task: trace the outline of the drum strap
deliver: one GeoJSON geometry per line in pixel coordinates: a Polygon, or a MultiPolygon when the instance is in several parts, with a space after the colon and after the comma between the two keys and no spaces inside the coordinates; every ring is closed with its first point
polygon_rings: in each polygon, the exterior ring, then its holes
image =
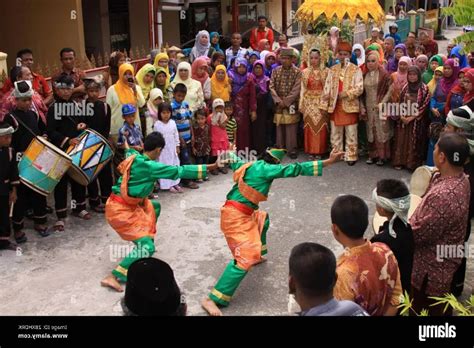
{"type": "Polygon", "coordinates": [[[16,118],[13,114],[10,113],[9,115],[19,123],[28,131],[34,136],[32,137],[36,137],[38,135],[34,133],[20,118],[16,118]]]}

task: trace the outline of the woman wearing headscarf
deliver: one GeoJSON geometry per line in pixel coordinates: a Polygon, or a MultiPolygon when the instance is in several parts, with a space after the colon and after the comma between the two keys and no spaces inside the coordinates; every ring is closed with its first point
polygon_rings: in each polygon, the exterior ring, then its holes
{"type": "Polygon", "coordinates": [[[153,64],[156,69],[162,68],[166,71],[167,77],[167,84],[169,84],[171,80],[171,76],[169,68],[169,57],[166,53],[162,52],[162,53],[157,54],[154,61],[154,64],[153,64]]]}
{"type": "Polygon", "coordinates": [[[269,89],[269,84],[270,80],[268,76],[265,75],[265,64],[261,59],[253,63],[252,76],[255,82],[257,106],[257,118],[251,124],[251,148],[260,154],[269,146],[274,144],[268,144],[267,139],[267,135],[271,130],[271,128],[267,128],[268,125],[273,123],[273,116],[272,112],[273,105],[271,95],[269,89]]]}
{"type": "Polygon", "coordinates": [[[203,92],[205,102],[209,101],[211,97],[211,84],[208,72],[208,63],[207,65],[208,57],[198,57],[192,64],[192,78],[195,80],[200,82],[203,92]]]}
{"type": "Polygon", "coordinates": [[[237,150],[242,150],[244,151],[250,149],[251,142],[250,139],[250,123],[256,120],[257,115],[256,112],[257,107],[255,82],[254,81],[251,74],[247,73],[247,60],[243,58],[236,58],[234,66],[234,71],[231,71],[229,76],[232,82],[232,91],[231,96],[234,106],[234,114],[237,124],[237,150]]]}
{"type": "Polygon", "coordinates": [[[366,163],[371,165],[376,161],[377,166],[383,166],[385,162],[390,159],[390,140],[393,134],[390,120],[386,118],[382,119],[379,114],[384,110],[380,108],[387,103],[391,96],[391,88],[392,80],[390,74],[383,69],[379,62],[379,57],[377,52],[373,51],[369,53],[366,60],[368,72],[364,76],[364,91],[361,97],[361,118],[367,122],[366,126],[368,145],[369,157],[366,163]]]}
{"type": "Polygon", "coordinates": [[[215,49],[211,46],[209,33],[205,29],[197,33],[195,40],[195,44],[190,53],[189,59],[191,64],[194,60],[202,56],[206,57],[211,58],[213,53],[215,52],[215,49]]]}
{"type": "Polygon", "coordinates": [[[154,81],[154,86],[162,91],[164,99],[164,101],[169,102],[171,98],[168,88],[169,88],[169,83],[167,71],[163,67],[159,66],[161,67],[156,68],[155,80],[154,81]]]}
{"type": "Polygon", "coordinates": [[[424,83],[427,84],[432,80],[435,69],[440,66],[442,67],[444,64],[442,57],[438,54],[430,58],[428,66],[426,71],[422,74],[422,78],[424,83]]]}
{"type": "Polygon", "coordinates": [[[227,74],[227,70],[223,64],[217,66],[215,71],[211,78],[211,103],[217,98],[224,100],[224,102],[230,101],[231,93],[231,84],[229,78],[227,74]]]}
{"type": "Polygon", "coordinates": [[[220,34],[217,32],[212,32],[211,31],[210,36],[211,47],[214,48],[215,52],[219,52],[223,54],[224,52],[220,47],[219,41],[220,39],[220,34]]]}
{"type": "Polygon", "coordinates": [[[259,52],[253,51],[249,53],[248,62],[248,71],[250,74],[253,70],[253,65],[256,61],[260,60],[260,57],[259,52]]]}
{"type": "Polygon", "coordinates": [[[435,91],[437,85],[443,76],[443,66],[440,66],[436,68],[432,79],[431,80],[427,85],[428,88],[430,92],[430,95],[433,95],[435,91]]]}
{"type": "Polygon", "coordinates": [[[274,64],[276,63],[276,55],[274,52],[270,52],[266,54],[264,59],[263,59],[265,63],[265,75],[271,78],[271,75],[274,68],[274,64]]]}
{"type": "Polygon", "coordinates": [[[158,107],[164,100],[164,96],[162,90],[158,88],[153,88],[150,92],[148,101],[147,102],[147,116],[152,119],[152,123],[154,126],[154,124],[158,119],[158,107]]]}
{"type": "Polygon", "coordinates": [[[469,71],[470,68],[463,68],[459,70],[458,77],[458,83],[450,90],[446,99],[444,114],[448,115],[449,111],[456,109],[463,106],[463,102],[464,96],[466,92],[465,88],[464,79],[465,74],[469,71]]]}
{"type": "Polygon", "coordinates": [[[258,49],[257,47],[258,52],[269,51],[271,51],[270,42],[268,39],[261,39],[258,43],[258,49]]]}
{"type": "Polygon", "coordinates": [[[407,56],[406,46],[403,44],[397,44],[394,49],[394,53],[393,57],[389,59],[387,67],[387,71],[390,73],[395,72],[398,70],[398,64],[401,57],[406,56],[407,56]]]}
{"type": "MultiPolygon", "coordinates": [[[[156,72],[156,68],[151,64],[146,64],[136,73],[136,81],[141,88],[143,96],[147,102],[151,90],[154,86],[154,80],[156,72]]],[[[150,118],[146,119],[146,106],[139,109],[140,123],[142,128],[142,132],[144,137],[150,133],[146,132],[152,128],[152,122],[150,118]]]]}
{"type": "MultiPolygon", "coordinates": [[[[124,62],[119,68],[119,80],[107,90],[106,102],[111,106],[111,126],[110,133],[111,137],[118,137],[118,132],[123,124],[122,111],[122,105],[129,104],[133,104],[138,108],[144,106],[146,102],[141,89],[140,85],[136,84],[134,78],[134,69],[132,65],[124,62]]],[[[140,119],[137,111],[135,122],[136,125],[140,125],[140,119]]]]}
{"type": "Polygon", "coordinates": [[[317,48],[310,49],[308,60],[309,66],[302,71],[301,88],[299,104],[299,110],[303,114],[304,134],[304,147],[305,153],[309,154],[311,159],[320,159],[322,155],[328,152],[328,145],[329,131],[328,120],[321,112],[319,108],[320,99],[323,92],[324,86],[329,70],[325,65],[325,60],[321,56],[321,51],[317,48]]]}
{"type": "Polygon", "coordinates": [[[187,91],[185,101],[189,104],[190,110],[194,113],[197,109],[205,107],[204,96],[202,86],[200,82],[192,78],[192,72],[191,65],[186,62],[181,62],[178,66],[176,75],[173,81],[170,86],[171,93],[174,88],[178,83],[182,83],[187,87],[187,91]]]}
{"type": "Polygon", "coordinates": [[[361,66],[365,63],[365,57],[366,57],[364,48],[363,47],[361,44],[354,44],[352,48],[352,54],[354,62],[352,62],[356,65],[360,67],[361,66]]]}
{"type": "Polygon", "coordinates": [[[463,104],[466,105],[471,104],[474,100],[474,68],[470,68],[464,75],[463,80],[463,84],[466,91],[466,92],[463,99],[463,104]]]}
{"type": "Polygon", "coordinates": [[[111,54],[108,65],[109,67],[107,71],[106,71],[102,74],[104,78],[105,88],[107,89],[111,86],[116,83],[119,77],[119,73],[118,72],[120,65],[126,62],[126,58],[124,54],[120,51],[116,51],[111,54]]]}
{"type": "Polygon", "coordinates": [[[414,170],[421,165],[426,157],[428,134],[428,127],[429,119],[426,112],[430,101],[430,96],[428,88],[422,81],[420,69],[416,66],[409,66],[407,76],[407,83],[403,88],[401,92],[399,102],[406,106],[407,116],[402,116],[396,121],[394,141],[392,151],[392,163],[396,170],[405,167],[410,170],[414,170]]]}
{"type": "Polygon", "coordinates": [[[460,45],[456,45],[451,51],[449,58],[454,58],[458,60],[459,65],[461,69],[467,67],[469,67],[468,61],[465,54],[463,53],[461,53],[463,49],[460,45]]]}
{"type": "MultiPolygon", "coordinates": [[[[378,53],[379,58],[379,62],[382,66],[386,63],[384,59],[384,52],[382,46],[376,43],[373,43],[368,46],[365,51],[365,56],[367,57],[370,52],[374,51],[378,53]]],[[[360,68],[363,74],[365,74],[367,72],[367,68],[365,63],[361,65],[360,68]]]]}
{"type": "MultiPolygon", "coordinates": [[[[119,131],[123,124],[122,110],[122,106],[126,104],[132,104],[136,107],[137,111],[135,115],[135,124],[139,126],[140,124],[140,120],[138,112],[138,108],[143,107],[146,103],[140,86],[135,83],[134,76],[135,71],[132,65],[127,63],[120,65],[118,74],[119,78],[116,83],[108,88],[106,98],[106,103],[111,107],[111,114],[110,137],[114,142],[113,147],[117,148],[116,143],[118,139],[119,131]]],[[[122,161],[124,159],[123,150],[116,149],[113,161],[115,177],[118,178],[121,174],[117,171],[117,167],[122,161]]]]}
{"type": "Polygon", "coordinates": [[[427,55],[423,54],[421,54],[417,56],[414,61],[414,65],[416,65],[420,70],[422,74],[427,70],[429,60],[427,55]]]}
{"type": "Polygon", "coordinates": [[[448,59],[445,63],[443,67],[443,76],[440,81],[437,85],[431,99],[430,107],[433,117],[433,122],[440,122],[444,124],[446,116],[444,112],[447,96],[453,87],[458,84],[459,65],[453,59],[448,59]]]}
{"type": "Polygon", "coordinates": [[[407,82],[407,75],[408,69],[412,64],[412,60],[408,57],[401,57],[398,66],[398,71],[391,74],[392,82],[392,96],[391,100],[395,103],[399,102],[399,97],[402,89],[407,82]]]}

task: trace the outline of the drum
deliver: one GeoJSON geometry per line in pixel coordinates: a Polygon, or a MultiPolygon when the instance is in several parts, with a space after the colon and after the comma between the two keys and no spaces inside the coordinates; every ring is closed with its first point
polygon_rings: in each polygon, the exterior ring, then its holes
{"type": "Polygon", "coordinates": [[[437,169],[436,167],[424,166],[419,166],[413,173],[411,177],[410,184],[410,193],[422,197],[425,193],[429,185],[432,175],[437,169]]]}
{"type": "Polygon", "coordinates": [[[79,135],[80,142],[75,146],[70,146],[66,152],[72,158],[72,165],[68,172],[72,179],[82,185],[86,186],[95,179],[98,174],[108,162],[113,157],[114,153],[107,140],[94,130],[87,129],[79,135]]]}
{"type": "MultiPolygon", "coordinates": [[[[421,203],[422,199],[421,197],[411,193],[410,198],[410,208],[408,212],[408,218],[410,218],[420,203],[421,203]]],[[[375,234],[379,234],[379,227],[382,226],[387,219],[386,218],[379,215],[377,211],[376,211],[373,218],[372,226],[375,234]]]]}
{"type": "Polygon", "coordinates": [[[29,145],[18,165],[20,181],[33,190],[43,195],[48,196],[53,190],[67,170],[70,168],[72,161],[68,155],[42,137],[35,137],[29,145]]]}

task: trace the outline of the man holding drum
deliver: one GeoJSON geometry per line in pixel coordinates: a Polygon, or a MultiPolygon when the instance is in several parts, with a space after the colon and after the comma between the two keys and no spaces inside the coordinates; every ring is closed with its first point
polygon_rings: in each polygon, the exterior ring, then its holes
{"type": "MultiPolygon", "coordinates": [[[[33,89],[30,81],[18,81],[14,83],[14,95],[16,99],[16,108],[6,117],[11,123],[17,129],[13,136],[12,145],[18,155],[16,157],[17,164],[20,160],[20,157],[35,137],[44,135],[46,132],[46,126],[41,119],[31,108],[33,89]]],[[[46,200],[46,196],[39,193],[23,183],[18,186],[17,194],[18,198],[13,211],[12,223],[16,241],[20,243],[26,242],[26,237],[22,230],[24,226],[23,222],[28,206],[33,208],[34,229],[43,237],[49,236],[46,225],[47,219],[46,200]]]]}
{"type": "MultiPolygon", "coordinates": [[[[54,104],[49,107],[47,117],[47,134],[52,143],[63,150],[67,149],[69,145],[76,145],[80,142],[77,138],[81,130],[86,127],[81,113],[76,114],[76,105],[71,98],[74,88],[74,81],[71,76],[61,75],[54,81],[55,90],[58,96],[54,104]]],[[[85,193],[86,187],[72,180],[69,175],[64,175],[54,190],[55,208],[58,219],[54,226],[55,231],[64,231],[64,220],[67,216],[67,196],[68,182],[71,186],[72,200],[71,206],[76,216],[86,220],[90,220],[91,216],[86,210],[85,193]]]]}

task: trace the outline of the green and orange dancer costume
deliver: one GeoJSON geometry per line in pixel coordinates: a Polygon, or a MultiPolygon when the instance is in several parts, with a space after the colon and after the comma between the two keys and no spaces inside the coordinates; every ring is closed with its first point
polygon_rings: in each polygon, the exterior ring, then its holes
{"type": "Polygon", "coordinates": [[[259,202],[266,201],[273,179],[303,176],[322,176],[323,161],[313,161],[283,165],[279,164],[284,156],[286,151],[282,149],[268,149],[267,153],[272,156],[278,164],[272,164],[262,160],[247,163],[243,161],[233,153],[229,153],[230,157],[230,166],[234,173],[233,179],[235,184],[227,196],[227,200],[221,210],[221,228],[234,258],[227,266],[217,283],[208,296],[216,305],[227,306],[237,288],[252,266],[262,261],[262,256],[267,253],[266,236],[269,225],[269,218],[267,213],[259,210],[259,202]]]}
{"type": "Polygon", "coordinates": [[[126,149],[126,159],[119,165],[118,169],[122,175],[112,189],[112,193],[106,204],[105,215],[108,222],[111,226],[124,240],[133,242],[136,246],[120,263],[111,273],[118,279],[125,282],[127,278],[127,270],[132,263],[140,258],[151,257],[155,250],[154,241],[157,219],[160,214],[161,207],[158,201],[146,198],[153,192],[155,182],[159,179],[170,179],[175,180],[179,178],[188,179],[202,179],[208,174],[206,165],[169,166],[155,161],[133,149],[126,149]]]}

